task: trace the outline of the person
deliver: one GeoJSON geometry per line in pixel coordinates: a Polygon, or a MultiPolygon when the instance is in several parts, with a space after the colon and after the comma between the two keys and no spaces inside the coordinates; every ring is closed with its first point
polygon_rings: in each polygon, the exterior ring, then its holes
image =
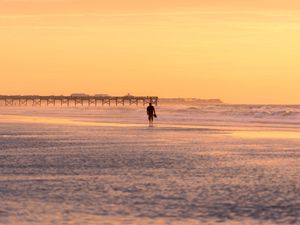
{"type": "Polygon", "coordinates": [[[152,103],[149,103],[149,106],[147,108],[147,113],[149,122],[149,126],[152,126],[153,124],[154,116],[156,119],[156,114],[154,106],[153,107],[152,103]]]}

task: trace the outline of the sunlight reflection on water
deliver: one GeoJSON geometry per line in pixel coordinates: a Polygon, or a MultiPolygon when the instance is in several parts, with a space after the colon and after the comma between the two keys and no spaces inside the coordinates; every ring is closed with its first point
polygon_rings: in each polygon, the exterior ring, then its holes
{"type": "Polygon", "coordinates": [[[300,132],[298,131],[234,131],[229,135],[232,135],[234,137],[244,138],[259,139],[269,138],[270,139],[300,139],[300,132]]]}
{"type": "MultiPolygon", "coordinates": [[[[300,130],[287,131],[285,130],[281,131],[275,130],[259,130],[256,128],[254,126],[252,131],[250,127],[231,127],[213,126],[205,126],[174,124],[159,124],[154,126],[157,128],[163,128],[186,129],[204,129],[212,131],[227,132],[230,136],[242,138],[264,138],[279,139],[277,138],[286,139],[300,139],[300,130]]],[[[83,121],[79,118],[75,119],[60,118],[46,117],[36,117],[28,116],[2,115],[0,118],[3,122],[20,123],[55,124],[69,125],[78,126],[85,126],[108,127],[149,127],[145,124],[129,123],[107,123],[99,122],[83,121]]]]}

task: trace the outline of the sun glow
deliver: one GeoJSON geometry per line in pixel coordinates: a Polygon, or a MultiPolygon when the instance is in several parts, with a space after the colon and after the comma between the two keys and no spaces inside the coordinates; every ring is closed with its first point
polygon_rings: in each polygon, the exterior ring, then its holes
{"type": "Polygon", "coordinates": [[[13,1],[0,1],[0,21],[1,73],[0,94],[69,94],[73,92],[102,93],[120,95],[130,92],[137,95],[157,95],[161,97],[181,96],[185,97],[218,98],[230,103],[299,103],[300,95],[298,88],[300,67],[298,61],[300,54],[299,38],[300,34],[300,3],[293,1],[272,1],[272,8],[268,7],[271,1],[223,1],[227,4],[216,1],[188,1],[189,3],[182,1],[115,1],[109,3],[105,1],[61,1],[37,0],[13,1]]]}

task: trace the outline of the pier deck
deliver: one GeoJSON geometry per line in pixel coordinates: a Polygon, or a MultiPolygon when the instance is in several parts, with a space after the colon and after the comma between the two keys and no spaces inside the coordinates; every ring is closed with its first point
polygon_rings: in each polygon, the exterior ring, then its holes
{"type": "Polygon", "coordinates": [[[110,106],[141,105],[145,105],[151,103],[154,105],[158,105],[158,97],[152,96],[143,97],[141,96],[137,97],[129,96],[120,97],[114,96],[109,96],[105,97],[101,96],[30,96],[23,96],[19,95],[15,96],[8,96],[0,95],[0,106],[12,107],[15,106],[34,106],[38,107],[45,106],[59,106],[63,107],[64,106],[69,107],[86,106],[91,107],[103,106],[107,105],[110,106]]]}

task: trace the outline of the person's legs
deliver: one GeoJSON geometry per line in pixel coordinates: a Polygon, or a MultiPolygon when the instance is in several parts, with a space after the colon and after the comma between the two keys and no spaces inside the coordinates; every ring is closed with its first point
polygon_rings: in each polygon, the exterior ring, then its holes
{"type": "Polygon", "coordinates": [[[149,115],[148,118],[149,122],[149,126],[152,126],[153,124],[153,115],[149,115]]]}

